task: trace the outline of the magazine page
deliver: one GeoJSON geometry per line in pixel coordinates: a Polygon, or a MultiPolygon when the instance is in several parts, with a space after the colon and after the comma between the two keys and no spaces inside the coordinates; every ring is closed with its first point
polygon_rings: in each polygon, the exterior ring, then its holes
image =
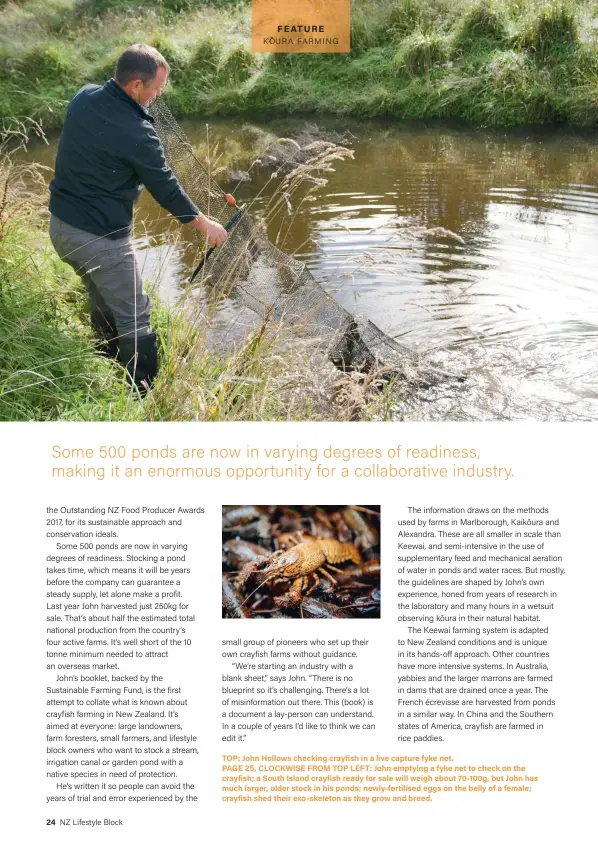
{"type": "Polygon", "coordinates": [[[0,419],[4,445],[2,518],[6,589],[2,624],[6,766],[3,793],[10,841],[192,841],[225,833],[255,843],[268,834],[361,842],[375,831],[382,840],[476,842],[591,840],[591,791],[595,568],[594,531],[598,373],[595,222],[598,209],[598,149],[595,138],[596,13],[587,3],[514,4],[501,2],[208,0],[13,0],[0,4],[0,419]]]}

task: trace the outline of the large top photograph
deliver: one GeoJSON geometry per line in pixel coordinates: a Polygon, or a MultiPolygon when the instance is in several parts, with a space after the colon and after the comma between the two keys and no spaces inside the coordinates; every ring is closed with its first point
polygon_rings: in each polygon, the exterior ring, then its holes
{"type": "Polygon", "coordinates": [[[295,30],[316,32],[313,43],[325,43],[329,22],[314,21],[313,3],[280,4],[293,11],[273,52],[252,51],[252,2],[185,0],[0,0],[0,420],[5,421],[373,421],[594,421],[598,416],[598,300],[596,292],[598,189],[598,8],[592,1],[450,0],[355,0],[350,5],[350,51],[299,53],[281,41],[295,30]]]}

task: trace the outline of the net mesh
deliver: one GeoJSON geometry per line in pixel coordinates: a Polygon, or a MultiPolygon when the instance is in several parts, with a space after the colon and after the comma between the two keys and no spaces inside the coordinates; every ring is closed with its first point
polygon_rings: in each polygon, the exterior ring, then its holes
{"type": "MultiPolygon", "coordinates": [[[[196,278],[208,292],[219,297],[233,296],[261,317],[275,319],[313,341],[314,346],[324,350],[335,365],[344,370],[363,370],[382,369],[406,376],[407,356],[404,349],[369,320],[360,319],[338,304],[316,279],[305,265],[272,244],[245,209],[233,223],[225,243],[206,257],[196,278]]],[[[192,146],[168,108],[161,100],[151,106],[156,130],[163,144],[166,159],[184,189],[203,213],[224,225],[229,224],[236,209],[226,203],[222,190],[194,154],[192,146]]]]}

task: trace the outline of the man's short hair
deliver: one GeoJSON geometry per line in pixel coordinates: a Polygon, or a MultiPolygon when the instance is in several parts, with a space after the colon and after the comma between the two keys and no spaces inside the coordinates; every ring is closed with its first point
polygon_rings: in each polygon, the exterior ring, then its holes
{"type": "Polygon", "coordinates": [[[114,78],[119,85],[123,86],[134,80],[139,79],[147,86],[155,77],[159,67],[164,67],[168,72],[170,68],[165,58],[154,47],[143,44],[135,44],[125,50],[119,58],[116,66],[114,78]]]}

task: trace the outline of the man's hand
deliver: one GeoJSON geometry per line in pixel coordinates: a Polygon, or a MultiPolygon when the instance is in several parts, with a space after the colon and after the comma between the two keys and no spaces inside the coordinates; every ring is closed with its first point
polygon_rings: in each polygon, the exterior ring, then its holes
{"type": "Polygon", "coordinates": [[[215,247],[221,246],[227,238],[227,233],[224,227],[217,222],[210,219],[199,213],[195,220],[191,221],[190,225],[206,237],[210,246],[215,247]]]}

